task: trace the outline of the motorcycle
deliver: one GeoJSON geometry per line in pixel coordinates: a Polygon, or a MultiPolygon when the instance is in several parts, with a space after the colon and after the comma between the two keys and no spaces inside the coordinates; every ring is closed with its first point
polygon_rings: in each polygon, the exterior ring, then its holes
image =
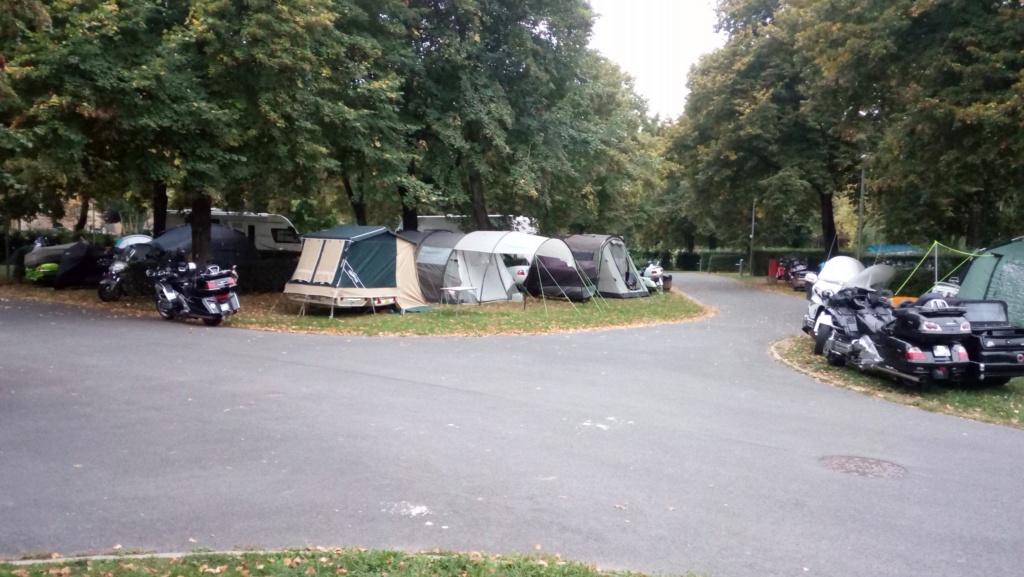
{"type": "Polygon", "coordinates": [[[149,259],[151,265],[155,264],[153,250],[149,244],[136,244],[123,248],[116,248],[112,256],[100,261],[106,269],[97,288],[98,298],[104,302],[110,302],[117,301],[123,294],[145,294],[149,291],[140,286],[142,278],[130,275],[128,270],[131,263],[149,259]]]}
{"type": "Polygon", "coordinates": [[[809,271],[807,265],[806,261],[798,257],[788,256],[779,259],[777,268],[775,274],[776,281],[787,282],[794,291],[806,290],[806,276],[809,271]]]}
{"type": "Polygon", "coordinates": [[[645,266],[640,272],[641,280],[648,292],[662,291],[664,284],[664,269],[660,266],[660,262],[656,263],[648,261],[645,266]]]}
{"type": "Polygon", "coordinates": [[[826,262],[819,273],[807,272],[805,276],[808,305],[808,312],[803,318],[802,330],[813,336],[817,328],[817,321],[824,309],[824,302],[823,295],[827,293],[834,293],[843,287],[842,285],[866,269],[860,261],[846,256],[839,256],[831,259],[826,262]]]}
{"type": "Polygon", "coordinates": [[[825,311],[818,320],[815,332],[815,352],[823,355],[832,366],[850,365],[864,372],[872,372],[894,377],[902,384],[931,384],[935,382],[958,382],[964,380],[970,365],[969,354],[961,342],[971,336],[971,325],[964,317],[964,309],[951,306],[937,295],[895,308],[879,288],[887,286],[896,272],[890,265],[874,265],[847,282],[838,292],[825,294],[825,311]]]}
{"type": "Polygon", "coordinates": [[[234,269],[222,270],[216,265],[210,265],[200,272],[193,261],[153,271],[147,271],[147,275],[154,279],[157,311],[164,320],[195,318],[201,319],[207,326],[217,326],[228,316],[236,314],[240,307],[235,288],[237,284],[237,274],[234,269]]]}

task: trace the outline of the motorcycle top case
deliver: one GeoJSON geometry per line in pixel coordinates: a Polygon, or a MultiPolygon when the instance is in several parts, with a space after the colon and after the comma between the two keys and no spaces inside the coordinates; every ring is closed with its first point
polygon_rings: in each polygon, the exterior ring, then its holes
{"type": "Polygon", "coordinates": [[[950,308],[930,310],[921,308],[912,308],[903,310],[896,309],[896,319],[893,334],[906,339],[921,343],[945,343],[961,340],[971,334],[969,325],[963,315],[963,309],[950,308]]]}

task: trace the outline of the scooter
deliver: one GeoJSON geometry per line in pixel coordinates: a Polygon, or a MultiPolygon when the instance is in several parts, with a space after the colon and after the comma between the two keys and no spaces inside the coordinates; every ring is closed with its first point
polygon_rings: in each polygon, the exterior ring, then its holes
{"type": "Polygon", "coordinates": [[[902,384],[931,384],[937,382],[958,382],[964,379],[970,365],[969,354],[961,341],[971,337],[971,328],[961,308],[952,307],[942,298],[931,298],[912,305],[893,309],[887,297],[874,287],[888,285],[896,272],[890,265],[874,265],[844,284],[839,292],[825,295],[826,310],[819,322],[815,334],[815,351],[825,356],[832,366],[851,365],[865,372],[872,372],[894,377],[902,384]]]}
{"type": "Polygon", "coordinates": [[[222,270],[216,265],[209,265],[202,271],[198,271],[195,262],[179,263],[175,269],[170,267],[154,271],[147,271],[147,275],[153,277],[156,296],[156,308],[161,317],[166,320],[199,318],[208,326],[217,326],[228,316],[236,314],[240,307],[235,288],[237,284],[237,274],[234,269],[222,270]]]}
{"type": "Polygon", "coordinates": [[[665,270],[660,266],[660,262],[656,263],[649,260],[641,272],[641,279],[646,289],[650,292],[662,291],[664,284],[663,276],[665,270]]]}

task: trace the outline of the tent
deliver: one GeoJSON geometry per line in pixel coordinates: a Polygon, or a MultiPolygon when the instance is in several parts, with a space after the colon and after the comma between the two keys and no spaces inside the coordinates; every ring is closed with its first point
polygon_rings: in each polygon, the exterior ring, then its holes
{"type": "Polygon", "coordinates": [[[61,256],[53,283],[57,289],[73,286],[94,286],[99,284],[105,268],[97,262],[106,252],[104,247],[90,244],[84,241],[80,240],[67,249],[61,256]]]}
{"type": "Polygon", "coordinates": [[[645,297],[650,295],[640,279],[640,274],[629,255],[622,237],[607,235],[578,234],[565,237],[564,241],[572,251],[577,263],[601,296],[608,298],[624,298],[645,297]]]}
{"type": "MultiPolygon", "coordinates": [[[[254,255],[254,249],[246,236],[242,233],[226,226],[211,224],[211,248],[212,262],[224,269],[252,259],[254,255]]],[[[151,245],[167,252],[174,252],[180,248],[186,255],[192,252],[192,232],[191,223],[169,229],[150,242],[151,245]]]]}
{"type": "Polygon", "coordinates": [[[397,233],[399,237],[416,244],[416,255],[415,260],[418,277],[423,296],[427,302],[442,302],[443,298],[441,287],[460,285],[459,278],[446,278],[445,274],[448,262],[455,246],[466,234],[442,230],[431,230],[429,231],[404,231],[397,233]]]}
{"type": "Polygon", "coordinates": [[[416,245],[397,236],[385,227],[342,225],[303,237],[301,254],[295,271],[285,287],[284,293],[291,299],[299,302],[342,307],[371,306],[380,299],[394,299],[396,305],[404,310],[425,305],[417,276],[415,263],[416,245]]]}
{"type": "MultiPolygon", "coordinates": [[[[478,303],[495,301],[510,300],[518,293],[515,282],[505,263],[505,257],[522,258],[531,264],[539,261],[539,266],[546,267],[558,260],[565,267],[572,270],[577,277],[581,276],[570,249],[562,240],[516,232],[494,231],[478,231],[466,235],[455,245],[445,273],[447,279],[459,279],[460,286],[473,288],[464,294],[465,301],[478,303]]],[[[553,292],[545,290],[545,294],[566,295],[559,289],[553,292]]]]}
{"type": "Polygon", "coordinates": [[[1006,244],[983,251],[983,255],[975,258],[962,283],[958,294],[959,298],[970,300],[999,300],[1007,302],[1010,322],[1016,326],[1024,326],[1024,238],[1019,238],[1006,244]]]}

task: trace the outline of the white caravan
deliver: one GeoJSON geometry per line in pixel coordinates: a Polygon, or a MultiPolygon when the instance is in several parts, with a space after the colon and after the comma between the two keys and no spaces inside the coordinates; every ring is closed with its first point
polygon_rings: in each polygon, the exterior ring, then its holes
{"type": "MultiPolygon", "coordinates": [[[[302,249],[301,238],[292,224],[285,216],[265,213],[233,212],[214,209],[211,213],[211,222],[229,227],[244,233],[258,251],[300,253],[302,249]]],[[[167,229],[189,222],[190,209],[181,211],[169,210],[167,214],[167,229]]]]}

